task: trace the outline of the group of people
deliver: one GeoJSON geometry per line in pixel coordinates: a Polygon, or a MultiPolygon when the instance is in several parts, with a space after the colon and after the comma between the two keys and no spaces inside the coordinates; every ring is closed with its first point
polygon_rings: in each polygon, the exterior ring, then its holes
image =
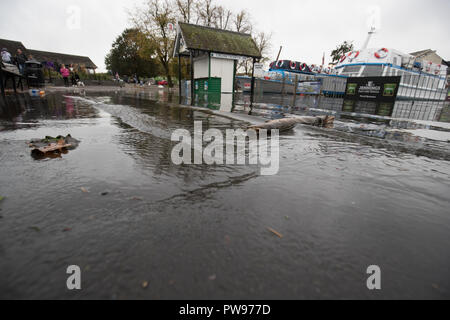
{"type": "Polygon", "coordinates": [[[128,77],[128,75],[123,75],[122,79],[121,77],[120,77],[118,72],[116,72],[114,76],[114,81],[117,81],[121,83],[135,84],[141,86],[141,87],[145,85],[145,83],[147,83],[149,82],[144,79],[142,79],[136,74],[135,73],[132,77],[128,77]]]}
{"type": "MultiPolygon", "coordinates": [[[[9,64],[16,65],[22,75],[25,73],[25,66],[27,61],[33,60],[32,55],[26,56],[21,49],[17,49],[16,55],[13,57],[7,48],[1,48],[1,62],[9,64]]],[[[64,81],[64,86],[69,86],[69,78],[72,85],[75,86],[82,84],[80,77],[75,68],[71,64],[68,69],[64,64],[59,66],[59,70],[57,67],[55,69],[59,71],[64,81]]],[[[55,65],[58,66],[58,64],[55,65]]]]}
{"type": "Polygon", "coordinates": [[[25,63],[30,60],[32,60],[32,56],[27,57],[22,51],[21,49],[17,49],[16,55],[13,57],[7,48],[2,48],[1,52],[1,56],[2,62],[10,64],[13,64],[17,66],[21,74],[24,74],[25,70],[25,63]]]}
{"type": "Polygon", "coordinates": [[[81,84],[82,84],[80,77],[76,70],[74,69],[73,65],[70,65],[68,69],[64,64],[62,64],[59,71],[64,80],[64,84],[67,88],[69,85],[69,78],[70,76],[71,85],[73,86],[77,86],[81,84]]]}

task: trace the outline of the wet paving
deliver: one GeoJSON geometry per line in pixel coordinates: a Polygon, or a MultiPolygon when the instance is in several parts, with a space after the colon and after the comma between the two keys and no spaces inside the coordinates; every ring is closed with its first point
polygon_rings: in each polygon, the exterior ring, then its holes
{"type": "Polygon", "coordinates": [[[79,299],[311,299],[450,298],[449,132],[448,105],[423,106],[419,103],[390,106],[375,106],[361,103],[350,106],[343,101],[300,97],[293,103],[269,96],[250,107],[248,96],[235,96],[232,104],[212,104],[199,99],[195,104],[209,108],[272,119],[292,114],[301,115],[333,114],[337,117],[334,130],[302,126],[280,136],[280,172],[274,176],[260,176],[258,166],[213,165],[174,165],[171,160],[173,130],[181,128],[194,132],[194,121],[202,121],[205,129],[246,128],[247,123],[235,118],[177,105],[177,98],[165,92],[49,92],[43,99],[23,95],[8,98],[8,104],[2,106],[0,125],[0,277],[0,298],[79,299]],[[56,158],[34,160],[26,143],[29,139],[69,134],[81,141],[78,148],[56,158]],[[82,291],[67,291],[66,267],[77,264],[82,269],[82,291]],[[376,264],[382,269],[382,291],[368,291],[366,268],[376,264]]]}

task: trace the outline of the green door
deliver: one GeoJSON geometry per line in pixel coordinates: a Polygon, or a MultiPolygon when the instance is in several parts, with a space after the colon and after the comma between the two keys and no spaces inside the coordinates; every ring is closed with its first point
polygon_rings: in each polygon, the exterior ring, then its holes
{"type": "Polygon", "coordinates": [[[201,93],[221,93],[221,78],[204,78],[200,79],[196,79],[194,82],[195,87],[194,88],[194,93],[198,94],[201,93]]]}

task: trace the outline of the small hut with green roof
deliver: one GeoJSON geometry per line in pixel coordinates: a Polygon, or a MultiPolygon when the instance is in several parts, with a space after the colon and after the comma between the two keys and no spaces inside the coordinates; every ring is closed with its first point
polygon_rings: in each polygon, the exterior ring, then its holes
{"type": "MultiPolygon", "coordinates": [[[[260,59],[261,55],[257,46],[250,34],[246,34],[219,29],[184,23],[178,23],[177,28],[177,34],[174,51],[174,56],[181,60],[181,57],[189,57],[191,61],[191,85],[191,95],[198,93],[234,93],[234,87],[237,62],[244,59],[253,58],[253,63],[260,59]]],[[[179,73],[181,79],[181,69],[179,73]]]]}

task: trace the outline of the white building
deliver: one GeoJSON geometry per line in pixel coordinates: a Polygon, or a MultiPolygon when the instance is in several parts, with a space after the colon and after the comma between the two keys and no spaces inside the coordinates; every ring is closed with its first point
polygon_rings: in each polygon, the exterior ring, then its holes
{"type": "MultiPolygon", "coordinates": [[[[182,57],[188,57],[191,62],[191,70],[190,81],[194,84],[191,88],[191,95],[206,93],[218,95],[221,101],[220,94],[234,94],[236,69],[238,61],[250,58],[255,62],[261,58],[260,52],[250,34],[246,34],[185,23],[178,23],[177,28],[177,34],[174,52],[174,56],[179,58],[180,63],[182,57]]],[[[179,74],[181,78],[181,69],[179,74]]]]}

